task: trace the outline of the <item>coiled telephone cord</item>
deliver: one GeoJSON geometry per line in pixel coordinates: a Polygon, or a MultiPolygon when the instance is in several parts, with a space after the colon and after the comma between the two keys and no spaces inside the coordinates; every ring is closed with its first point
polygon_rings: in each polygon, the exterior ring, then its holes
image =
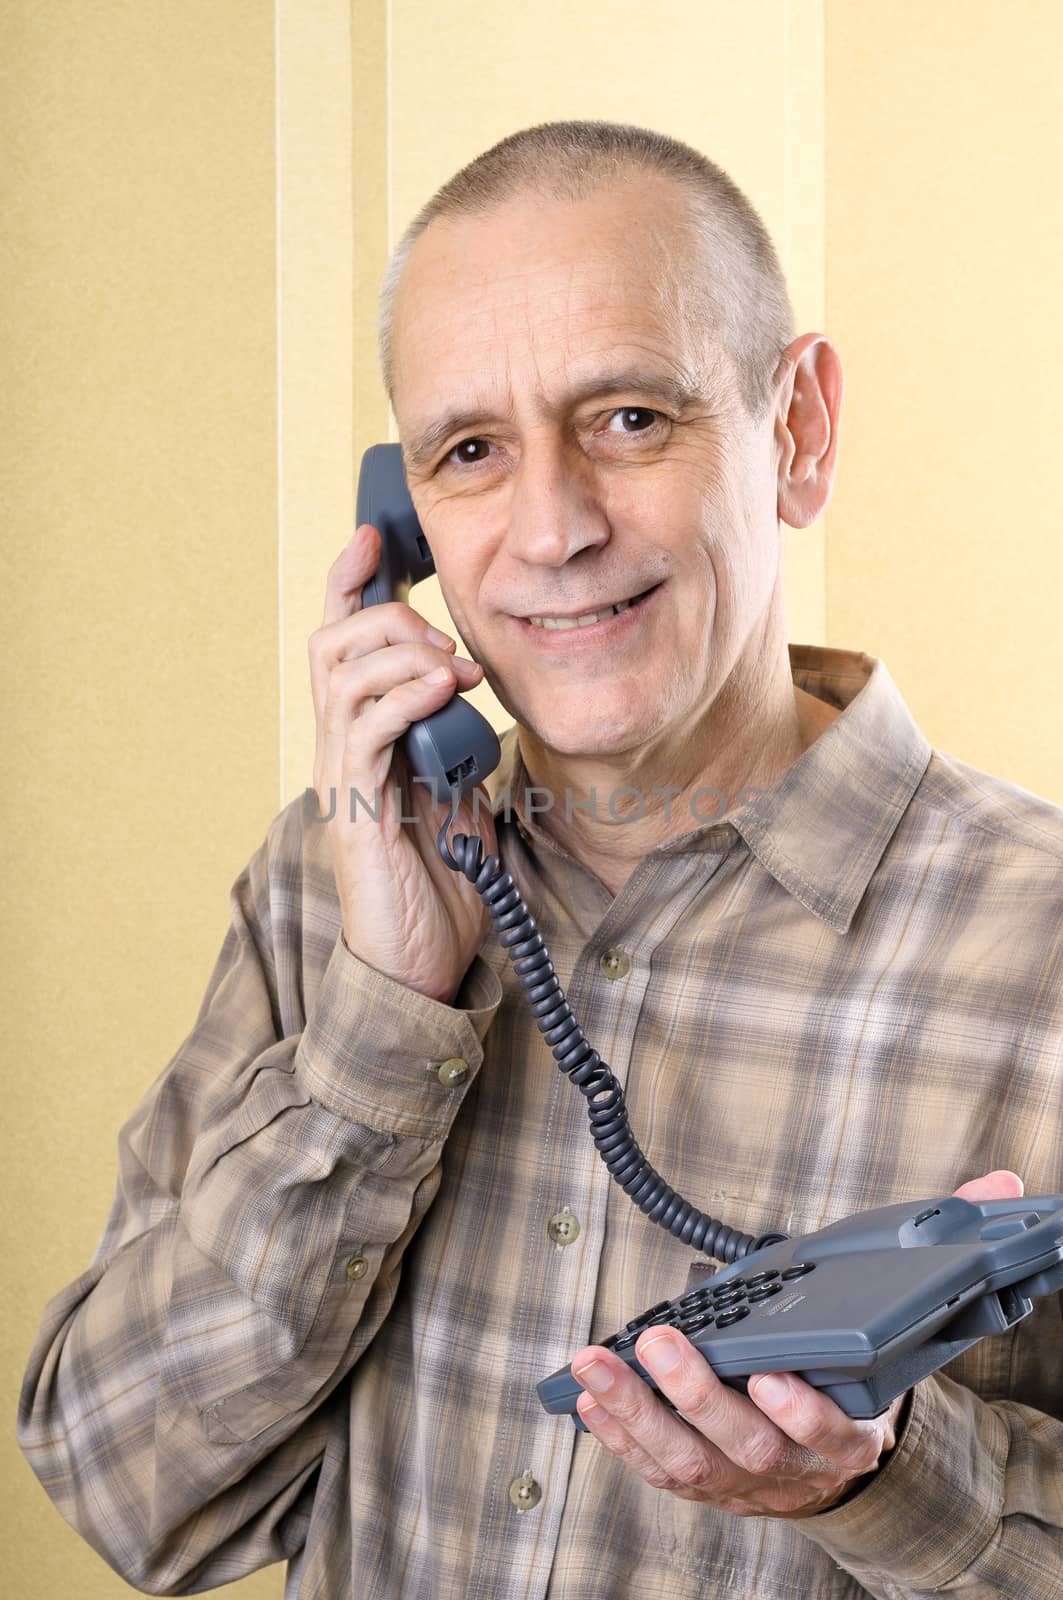
{"type": "Polygon", "coordinates": [[[570,1008],[536,924],[512,878],[494,854],[485,858],[483,839],[458,833],[448,846],[447,836],[460,802],[460,791],[452,788],[449,813],[438,833],[438,849],[447,866],[465,876],[487,906],[500,940],[517,972],[526,1002],[559,1067],[586,1097],[592,1140],[613,1177],[648,1218],[696,1249],[728,1265],[788,1236],[777,1232],[756,1236],[732,1229],[680,1197],[651,1166],[630,1129],[622,1087],[609,1067],[591,1047],[570,1008]]]}

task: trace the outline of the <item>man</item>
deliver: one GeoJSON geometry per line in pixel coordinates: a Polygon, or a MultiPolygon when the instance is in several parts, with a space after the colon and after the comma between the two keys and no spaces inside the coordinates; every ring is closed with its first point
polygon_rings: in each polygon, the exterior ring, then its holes
{"type": "Polygon", "coordinates": [[[395,741],[483,672],[515,718],[487,808],[465,805],[456,825],[498,850],[532,908],[578,1018],[622,1083],[642,1148],[678,1191],[740,1230],[804,1232],[863,1207],[957,1191],[978,1198],[1059,1191],[1063,814],[1045,801],[929,748],[881,662],[860,652],[787,645],[779,526],[808,527],[827,505],[836,465],[842,366],[825,336],[793,337],[777,262],[758,219],[725,175],[687,147],[641,130],[580,122],[524,130],[458,173],[408,230],[385,285],[381,349],[414,500],[470,663],[406,603],[360,608],[379,553],[378,530],[363,524],[333,564],[309,658],[317,727],[314,786],[325,824],[293,801],[234,884],[230,927],[192,1032],[121,1133],[119,1193],[94,1263],[48,1306],[26,1375],[19,1421],[21,1447],[65,1516],[130,1583],[156,1593],[195,1592],[287,1558],[288,1597],[785,1596],[1063,1595],[1060,1297],[913,1388],[877,1420],[857,1423],[793,1377],[731,1393],[683,1337],[650,1329],[637,1351],[681,1412],[675,1416],[598,1341],[639,1310],[682,1289],[693,1253],[631,1206],[592,1149],[582,1100],[557,1072],[476,895],[436,854],[437,810],[409,778],[395,741]],[[589,1436],[541,1412],[534,1382],[573,1357],[589,1436]],[[346,801],[395,788],[379,817],[346,801]]]}

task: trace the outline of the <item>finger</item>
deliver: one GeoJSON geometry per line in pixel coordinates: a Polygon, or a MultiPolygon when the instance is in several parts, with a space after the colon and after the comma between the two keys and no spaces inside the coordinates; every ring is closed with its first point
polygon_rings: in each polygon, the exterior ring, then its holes
{"type": "Polygon", "coordinates": [[[393,748],[396,740],[406,733],[412,723],[423,720],[447,703],[455,691],[455,679],[451,670],[444,679],[434,683],[423,678],[400,684],[365,706],[357,720],[357,743],[352,742],[350,734],[355,722],[333,722],[328,731],[328,747],[333,750],[342,743],[341,780],[343,792],[351,785],[359,787],[366,781],[374,788],[384,783],[390,768],[393,748]]]}
{"type": "MultiPolygon", "coordinates": [[[[637,1341],[635,1354],[677,1410],[703,1438],[715,1445],[725,1458],[752,1476],[798,1476],[814,1465],[809,1453],[773,1422],[745,1396],[722,1382],[699,1351],[678,1330],[655,1327],[637,1341]]],[[[665,1457],[665,1466],[673,1464],[665,1457]]]]}
{"type": "Polygon", "coordinates": [[[442,707],[453,695],[456,686],[453,670],[444,668],[445,676],[435,682],[424,676],[401,682],[376,699],[363,700],[360,691],[353,691],[355,701],[341,693],[332,697],[325,709],[324,739],[326,767],[330,773],[339,770],[343,793],[351,785],[360,788],[365,781],[372,786],[384,783],[391,764],[392,748],[396,739],[407,731],[411,723],[423,720],[442,707]]]}
{"type": "MultiPolygon", "coordinates": [[[[338,664],[329,676],[322,719],[326,750],[338,750],[347,740],[352,724],[365,718],[370,708],[384,697],[408,686],[409,694],[391,703],[402,711],[412,704],[412,721],[421,720],[442,707],[456,689],[471,689],[479,680],[482,668],[462,658],[450,658],[426,645],[419,648],[404,645],[384,649],[360,660],[338,664]]],[[[362,726],[358,738],[363,741],[369,730],[362,726]]]]}
{"type": "Polygon", "coordinates": [[[578,1398],[576,1409],[594,1437],[617,1458],[635,1471],[649,1483],[657,1488],[674,1490],[678,1485],[653,1457],[646,1452],[615,1417],[590,1395],[584,1394],[578,1398]]]}
{"type": "MultiPolygon", "coordinates": [[[[738,1493],[749,1484],[747,1475],[683,1418],[670,1411],[639,1374],[601,1347],[593,1346],[577,1354],[572,1365],[573,1376],[588,1389],[621,1431],[617,1438],[626,1438],[663,1472],[687,1489],[696,1489],[709,1496],[721,1493],[738,1493]]],[[[759,1414],[750,1407],[755,1418],[759,1414]]]]}
{"type": "Polygon", "coordinates": [[[337,662],[357,657],[390,644],[426,640],[438,649],[456,651],[456,642],[451,636],[431,626],[428,621],[403,601],[389,601],[353,613],[321,627],[311,637],[314,652],[326,670],[330,670],[337,662]]]}
{"type": "Polygon", "coordinates": [[[851,1419],[834,1401],[793,1374],[763,1374],[750,1379],[748,1390],[750,1396],[783,1433],[821,1461],[837,1467],[847,1474],[856,1475],[872,1471],[883,1449],[885,1418],[863,1421],[851,1419]]]}
{"type": "Polygon", "coordinates": [[[997,1169],[990,1173],[966,1183],[954,1192],[954,1196],[974,1202],[1021,1197],[1024,1193],[1024,1183],[1021,1177],[1007,1169],[997,1169]]]}
{"type": "Polygon", "coordinates": [[[444,633],[431,627],[425,619],[403,602],[387,602],[323,625],[309,636],[308,647],[311,680],[315,709],[319,715],[324,707],[330,674],[340,661],[353,660],[388,646],[408,642],[421,642],[452,655],[456,650],[456,642],[444,633]]]}
{"type": "Polygon", "coordinates": [[[473,687],[482,676],[482,667],[463,657],[451,656],[424,641],[384,647],[365,656],[337,663],[330,672],[326,697],[326,723],[331,724],[337,712],[345,719],[358,711],[362,704],[383,695],[402,683],[416,681],[442,669],[464,689],[473,687]]]}
{"type": "Polygon", "coordinates": [[[380,534],[370,522],[359,525],[331,566],[327,575],[323,619],[324,626],[360,609],[362,588],[375,571],[380,558],[380,534]]]}

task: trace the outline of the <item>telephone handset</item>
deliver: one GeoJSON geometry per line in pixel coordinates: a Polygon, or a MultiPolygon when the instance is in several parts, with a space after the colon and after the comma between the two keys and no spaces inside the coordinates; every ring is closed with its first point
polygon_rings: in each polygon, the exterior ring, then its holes
{"type": "MultiPolygon", "coordinates": [[[[496,856],[484,857],[483,839],[457,834],[447,839],[463,795],[497,768],[501,754],[496,733],[478,711],[456,694],[443,708],[409,728],[403,744],[413,775],[430,784],[437,799],[449,793],[451,810],[438,832],[438,850],[449,867],[463,874],[479,893],[519,977],[526,1001],[559,1066],[586,1097],[592,1138],[610,1173],[644,1214],[693,1247],[729,1264],[788,1236],[780,1232],[756,1236],[737,1232],[683,1200],[651,1167],[630,1131],[622,1088],[608,1066],[589,1045],[566,1000],[544,942],[512,878],[496,856]]],[[[410,588],[436,570],[407,487],[400,444],[382,444],[369,447],[362,459],[357,494],[357,525],[370,522],[381,534],[382,548],[378,569],[362,590],[362,607],[407,598],[410,588]]]]}
{"type": "MultiPolygon", "coordinates": [[[[370,447],[363,456],[357,493],[356,524],[371,523],[381,534],[382,548],[378,569],[363,589],[362,607],[393,600],[406,601],[410,587],[435,573],[435,565],[407,488],[400,445],[382,444],[370,447]]],[[[422,721],[411,724],[403,745],[413,775],[429,784],[436,799],[450,793],[456,785],[463,795],[496,769],[501,755],[498,738],[486,718],[457,694],[446,705],[422,721]]]]}

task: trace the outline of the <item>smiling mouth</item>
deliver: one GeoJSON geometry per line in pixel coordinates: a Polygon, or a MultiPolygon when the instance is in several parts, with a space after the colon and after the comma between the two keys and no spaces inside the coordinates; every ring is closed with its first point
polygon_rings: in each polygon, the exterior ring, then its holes
{"type": "Polygon", "coordinates": [[[551,631],[558,631],[590,626],[610,616],[617,615],[630,608],[637,605],[656,589],[659,585],[655,584],[648,589],[630,598],[606,607],[575,617],[568,617],[544,615],[540,616],[530,616],[525,619],[531,626],[551,631]]]}

